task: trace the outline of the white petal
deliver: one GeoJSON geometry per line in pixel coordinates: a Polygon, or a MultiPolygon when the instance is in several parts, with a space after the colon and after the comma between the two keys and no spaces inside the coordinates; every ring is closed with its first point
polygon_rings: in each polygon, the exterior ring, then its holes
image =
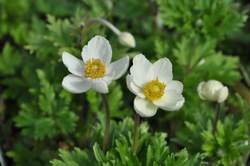
{"type": "Polygon", "coordinates": [[[98,79],[96,80],[92,80],[92,88],[96,91],[100,93],[108,93],[108,87],[107,83],[103,80],[102,79],[98,79]]]}
{"type": "Polygon", "coordinates": [[[110,74],[113,79],[114,80],[115,80],[119,78],[127,71],[129,64],[129,57],[127,56],[125,57],[124,57],[116,61],[111,63],[108,68],[109,72],[108,70],[109,76],[110,74]]]}
{"type": "Polygon", "coordinates": [[[85,62],[93,57],[88,53],[88,44],[84,46],[83,47],[81,52],[82,60],[85,62]]]}
{"type": "Polygon", "coordinates": [[[180,101],[179,99],[175,106],[175,107],[171,109],[173,110],[177,110],[182,109],[180,108],[184,105],[185,101],[185,98],[182,96],[180,101]]]}
{"type": "Polygon", "coordinates": [[[70,74],[65,77],[64,78],[62,82],[62,84],[63,88],[72,93],[81,93],[85,92],[91,87],[91,83],[88,80],[81,77],[76,76],[72,74],[70,74]]]}
{"type": "Polygon", "coordinates": [[[101,36],[95,36],[89,41],[87,45],[83,47],[82,52],[82,57],[84,62],[85,62],[90,59],[94,58],[95,59],[101,59],[105,64],[109,64],[111,60],[112,56],[112,49],[110,45],[108,40],[101,36]]]}
{"type": "Polygon", "coordinates": [[[218,97],[217,101],[220,103],[224,102],[227,98],[229,93],[228,89],[225,85],[224,87],[220,89],[217,93],[218,93],[218,97]]]}
{"type": "Polygon", "coordinates": [[[112,81],[112,77],[107,75],[102,78],[102,80],[104,80],[108,86],[112,81]]]}
{"type": "Polygon", "coordinates": [[[133,81],[131,75],[128,74],[126,77],[126,81],[128,89],[133,93],[138,96],[142,98],[145,98],[144,94],[141,88],[136,85],[133,81]]]}
{"type": "Polygon", "coordinates": [[[151,117],[155,115],[157,111],[157,107],[152,103],[145,99],[141,98],[137,96],[134,100],[134,108],[137,113],[142,117],[151,117]]]}
{"type": "Polygon", "coordinates": [[[66,52],[63,52],[62,56],[62,60],[64,64],[71,73],[76,75],[78,76],[82,76],[83,74],[84,66],[83,61],[82,61],[70,54],[66,52]]]}
{"type": "Polygon", "coordinates": [[[136,42],[134,37],[131,33],[127,32],[121,32],[118,37],[119,40],[121,44],[123,44],[125,46],[134,48],[136,46],[136,42]]]}
{"type": "Polygon", "coordinates": [[[149,81],[149,78],[148,80],[147,76],[152,65],[150,61],[147,60],[143,54],[138,54],[140,55],[136,55],[133,59],[133,64],[131,68],[130,67],[130,72],[134,82],[135,82],[135,84],[141,87],[144,86],[145,83],[149,81]]]}
{"type": "Polygon", "coordinates": [[[200,82],[197,88],[198,93],[199,97],[203,100],[205,100],[205,98],[203,94],[203,87],[205,84],[205,82],[203,81],[201,82],[200,82]]]}
{"type": "Polygon", "coordinates": [[[150,75],[152,80],[157,78],[161,81],[165,83],[166,83],[171,80],[172,80],[173,76],[172,69],[172,65],[169,59],[167,58],[162,58],[160,59],[153,64],[150,70],[150,75]]]}
{"type": "Polygon", "coordinates": [[[180,94],[172,90],[168,91],[160,98],[160,99],[153,102],[154,104],[164,110],[171,111],[175,111],[181,108],[184,103],[185,100],[184,97],[180,94]]]}
{"type": "Polygon", "coordinates": [[[169,82],[166,84],[166,90],[173,90],[177,92],[178,93],[182,93],[183,91],[183,84],[179,81],[173,80],[169,82]]]}

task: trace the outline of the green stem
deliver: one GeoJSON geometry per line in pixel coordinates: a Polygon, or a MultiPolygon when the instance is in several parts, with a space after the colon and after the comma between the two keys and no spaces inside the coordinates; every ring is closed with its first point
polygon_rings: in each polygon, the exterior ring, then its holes
{"type": "Polygon", "coordinates": [[[136,113],[135,112],[134,125],[134,135],[132,149],[135,154],[136,154],[138,146],[139,132],[140,118],[140,116],[136,113]]]}
{"type": "Polygon", "coordinates": [[[88,27],[96,23],[106,26],[108,28],[117,35],[119,36],[121,33],[121,31],[115,26],[110,22],[107,20],[103,18],[96,18],[92,19],[86,22],[87,23],[82,23],[82,27],[88,27]]]}
{"type": "Polygon", "coordinates": [[[220,109],[220,105],[221,104],[217,103],[216,110],[215,118],[213,124],[213,128],[212,133],[215,134],[217,128],[217,124],[219,119],[221,108],[220,109]]]}
{"type": "Polygon", "coordinates": [[[1,147],[0,148],[0,164],[1,166],[5,166],[6,165],[5,162],[4,158],[1,147]]]}
{"type": "Polygon", "coordinates": [[[103,147],[102,147],[105,152],[107,147],[107,146],[109,142],[109,138],[110,126],[110,113],[109,106],[107,98],[108,97],[104,94],[100,95],[102,96],[102,98],[105,114],[105,125],[104,136],[103,143],[103,147]]]}

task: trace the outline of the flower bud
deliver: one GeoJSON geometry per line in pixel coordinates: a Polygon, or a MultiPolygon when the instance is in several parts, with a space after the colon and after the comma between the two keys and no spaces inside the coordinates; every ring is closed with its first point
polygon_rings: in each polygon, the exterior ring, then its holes
{"type": "Polygon", "coordinates": [[[202,19],[198,19],[196,22],[196,26],[199,27],[203,26],[203,20],[202,19]]]}
{"type": "Polygon", "coordinates": [[[221,103],[225,101],[227,99],[228,95],[228,88],[222,84],[222,83],[216,80],[210,80],[206,82],[203,82],[199,83],[197,90],[199,95],[201,99],[211,101],[215,101],[219,103],[221,103]]]}
{"type": "Polygon", "coordinates": [[[158,14],[157,12],[156,19],[156,24],[158,28],[163,28],[164,24],[164,22],[161,17],[159,12],[158,14]]]}
{"type": "Polygon", "coordinates": [[[135,40],[132,34],[128,32],[121,32],[118,37],[121,44],[126,46],[134,48],[136,45],[135,40]]]}

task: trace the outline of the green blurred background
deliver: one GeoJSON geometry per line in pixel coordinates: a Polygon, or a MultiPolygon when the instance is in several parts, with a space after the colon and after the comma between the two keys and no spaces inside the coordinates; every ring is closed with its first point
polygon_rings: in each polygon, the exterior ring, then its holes
{"type": "MultiPolygon", "coordinates": [[[[203,155],[206,164],[210,163],[226,165],[244,165],[249,157],[250,147],[244,143],[249,140],[250,115],[249,111],[250,97],[250,62],[250,22],[247,18],[249,14],[250,4],[248,0],[148,0],[0,0],[0,143],[6,162],[10,165],[42,166],[49,165],[49,161],[58,157],[58,148],[70,150],[77,146],[83,149],[90,149],[95,142],[101,142],[102,136],[103,114],[101,110],[101,104],[100,97],[93,91],[80,95],[72,95],[62,89],[61,82],[67,71],[61,61],[61,52],[67,51],[79,57],[82,46],[92,37],[97,34],[105,36],[111,43],[113,50],[113,60],[128,54],[131,58],[139,52],[144,54],[152,61],[166,56],[173,62],[174,74],[175,79],[183,81],[186,103],[180,112],[168,113],[160,110],[155,117],[150,119],[145,119],[149,124],[151,132],[163,132],[168,134],[167,140],[170,150],[175,152],[186,147],[191,156],[198,153],[203,155]],[[202,102],[196,93],[196,88],[199,82],[207,79],[218,79],[231,88],[229,100],[223,105],[223,112],[220,132],[215,140],[211,137],[211,122],[214,116],[215,109],[214,104],[202,102]],[[119,43],[116,35],[106,27],[99,24],[89,26],[85,24],[94,18],[104,18],[108,20],[122,31],[127,31],[133,34],[136,40],[136,48],[127,48],[119,43]],[[206,60],[204,64],[198,65],[202,60],[206,60]],[[218,140],[224,140],[222,144],[218,144],[218,140]]],[[[127,90],[124,77],[111,85],[110,101],[112,118],[114,123],[121,122],[124,118],[133,116],[133,95],[127,90]]],[[[113,142],[111,149],[115,147],[113,142]]]]}

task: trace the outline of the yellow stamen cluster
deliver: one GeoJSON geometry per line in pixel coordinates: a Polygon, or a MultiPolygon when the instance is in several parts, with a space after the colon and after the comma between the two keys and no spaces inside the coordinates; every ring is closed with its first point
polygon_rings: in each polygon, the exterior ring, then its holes
{"type": "Polygon", "coordinates": [[[152,101],[156,100],[162,97],[163,96],[166,85],[162,83],[157,79],[155,80],[153,80],[145,84],[143,89],[145,97],[149,100],[152,101]]]}
{"type": "Polygon", "coordinates": [[[99,59],[91,59],[87,61],[85,65],[84,73],[85,77],[92,78],[90,79],[95,79],[100,78],[104,76],[106,71],[105,64],[99,59]]]}

